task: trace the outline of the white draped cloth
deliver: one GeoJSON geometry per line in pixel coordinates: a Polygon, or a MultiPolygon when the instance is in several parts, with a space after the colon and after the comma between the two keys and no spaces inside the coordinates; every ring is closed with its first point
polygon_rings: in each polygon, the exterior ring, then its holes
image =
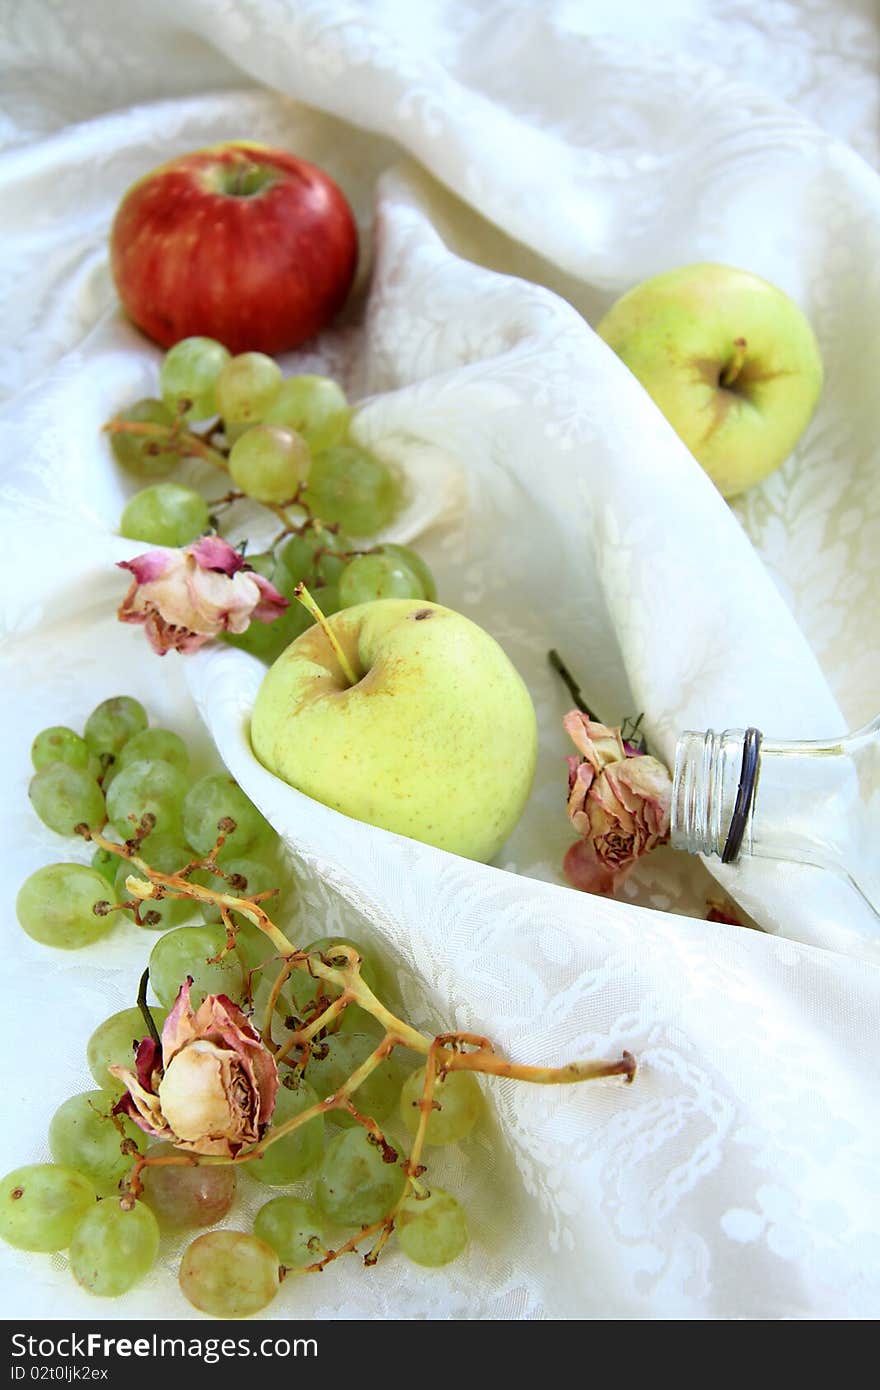
{"type": "MultiPolygon", "coordinates": [[[[819,870],[755,863],[728,870],[664,849],[649,857],[610,901],[566,887],[559,865],[572,836],[564,812],[567,697],[545,662],[548,646],[562,650],[596,708],[613,723],[643,710],[651,749],[669,761],[679,730],[754,725],[779,738],[834,736],[875,716],[880,688],[880,396],[876,384],[880,283],[880,24],[869,0],[790,0],[761,12],[745,2],[598,0],[218,0],[53,0],[38,6],[2,0],[0,138],[2,474],[4,753],[3,1171],[48,1157],[46,1124],[67,1094],[91,1088],[84,1045],[98,1021],[131,1003],[153,939],[131,923],[75,954],[37,946],[15,925],[14,894],[27,873],[52,859],[88,857],[40,825],[27,803],[30,740],[47,724],[80,726],[100,698],[128,692],[188,739],[201,768],[219,755],[284,838],[300,881],[293,931],[303,942],[338,931],[380,948],[416,1025],[485,1033],[519,1062],[637,1054],[638,1078],[550,1090],[513,1082],[487,1083],[488,1121],[464,1146],[430,1159],[433,1178],[460,1196],[470,1214],[470,1249],[443,1271],[420,1270],[392,1248],[371,1271],[349,1256],[318,1277],[289,1278],[266,1318],[597,1319],[873,1318],[880,1314],[879,923],[844,880],[819,870]],[[481,866],[345,818],[276,781],[250,754],[247,720],[263,667],[226,646],[160,660],[114,613],[126,585],[114,562],[144,549],[116,535],[121,505],[137,485],[119,475],[100,425],[117,410],[155,389],[159,354],[121,315],[109,275],[106,234],[121,194],[137,176],[176,154],[235,137],[281,145],[324,166],[347,192],[364,247],[357,291],[344,318],[282,366],[338,376],[358,405],[357,434],[408,476],[410,502],[390,534],[414,542],[436,570],[441,601],[473,618],[499,639],[532,690],[541,730],[537,779],[522,821],[493,865],[481,866]],[[806,310],[820,341],[827,379],[816,418],[782,469],[729,506],[593,326],[619,293],[657,271],[706,259],[746,267],[782,287],[806,310]],[[708,899],[729,893],[761,930],[705,921],[708,899]]],[[[65,1258],[0,1250],[5,1317],[192,1319],[175,1277],[182,1241],[164,1241],[157,1268],[125,1298],[97,1303],[72,1281],[65,1258]]],[[[268,1190],[245,1180],[226,1225],[245,1228],[268,1190]]]]}

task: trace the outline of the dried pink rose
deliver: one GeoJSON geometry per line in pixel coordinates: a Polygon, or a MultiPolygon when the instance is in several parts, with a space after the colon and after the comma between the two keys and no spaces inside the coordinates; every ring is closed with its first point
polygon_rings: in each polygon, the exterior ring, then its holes
{"type": "Polygon", "coordinates": [[[160,656],[171,650],[191,653],[222,632],[243,633],[252,621],[271,622],[287,608],[288,602],[265,577],[248,568],[241,553],[220,537],[205,537],[183,549],[154,549],[118,566],[129,571],[135,577],[118,612],[120,621],[143,624],[150,644],[160,656]]]}
{"type": "Polygon", "coordinates": [[[242,1147],[256,1143],[273,1112],[279,1083],[276,1062],[243,1012],[224,995],[208,995],[194,1012],[190,1002],[191,978],[183,984],[163,1027],[161,1055],[153,1038],[145,1038],[138,1047],[134,1071],[117,1065],[108,1068],[127,1088],[114,1110],[128,1116],[146,1132],[171,1142],[178,1148],[202,1154],[234,1157],[242,1147]]]}
{"type": "MultiPolygon", "coordinates": [[[[597,774],[607,765],[624,759],[626,754],[619,729],[613,729],[592,719],[577,709],[573,709],[563,718],[563,726],[582,755],[597,774]]],[[[577,759],[569,759],[570,764],[577,759]]]]}
{"type": "Polygon", "coordinates": [[[617,729],[612,729],[573,709],[562,722],[583,757],[568,757],[569,773],[568,816],[581,839],[568,850],[562,866],[571,885],[587,892],[609,893],[639,858],[668,839],[672,782],[666,767],[651,756],[628,752],[617,729]]]}

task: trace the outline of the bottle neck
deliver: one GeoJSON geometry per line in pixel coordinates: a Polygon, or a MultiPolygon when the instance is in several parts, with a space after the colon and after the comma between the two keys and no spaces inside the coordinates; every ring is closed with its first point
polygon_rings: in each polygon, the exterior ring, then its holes
{"type": "Polygon", "coordinates": [[[672,847],[694,854],[732,859],[745,856],[821,866],[848,877],[880,916],[880,719],[864,729],[839,740],[791,742],[751,740],[756,774],[749,778],[751,730],[685,732],[678,739],[674,766],[670,835],[672,847]],[[735,854],[726,854],[738,812],[742,812],[740,843],[735,854]],[[747,804],[743,806],[743,783],[747,784],[747,804]]]}

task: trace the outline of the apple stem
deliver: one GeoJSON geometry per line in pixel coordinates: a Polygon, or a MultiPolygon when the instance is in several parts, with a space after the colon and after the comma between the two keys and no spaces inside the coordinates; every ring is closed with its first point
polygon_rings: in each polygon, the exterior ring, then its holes
{"type": "Polygon", "coordinates": [[[745,362],[747,343],[746,339],[741,336],[733,340],[733,353],[723,368],[719,380],[719,384],[726,388],[730,387],[737,379],[745,362]]]}
{"type": "Polygon", "coordinates": [[[353,686],[358,684],[358,678],[355,674],[342,648],[327,619],[305,585],[300,581],[293,590],[294,596],[320,625],[333,649],[349,685],[353,686]]]}

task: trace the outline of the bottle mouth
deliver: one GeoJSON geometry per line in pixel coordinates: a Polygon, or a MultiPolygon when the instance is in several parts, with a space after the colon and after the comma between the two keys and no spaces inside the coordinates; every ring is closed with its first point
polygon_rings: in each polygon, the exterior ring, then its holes
{"type": "Polygon", "coordinates": [[[734,807],[721,856],[723,863],[734,862],[738,856],[744,835],[754,803],[760,762],[761,732],[753,726],[747,729],[743,738],[742,759],[734,807]]]}
{"type": "Polygon", "coordinates": [[[724,863],[735,862],[747,833],[755,800],[760,762],[761,733],[755,728],[706,732],[686,731],[680,735],[676,748],[671,813],[670,836],[672,847],[689,853],[720,857],[724,863]]]}

